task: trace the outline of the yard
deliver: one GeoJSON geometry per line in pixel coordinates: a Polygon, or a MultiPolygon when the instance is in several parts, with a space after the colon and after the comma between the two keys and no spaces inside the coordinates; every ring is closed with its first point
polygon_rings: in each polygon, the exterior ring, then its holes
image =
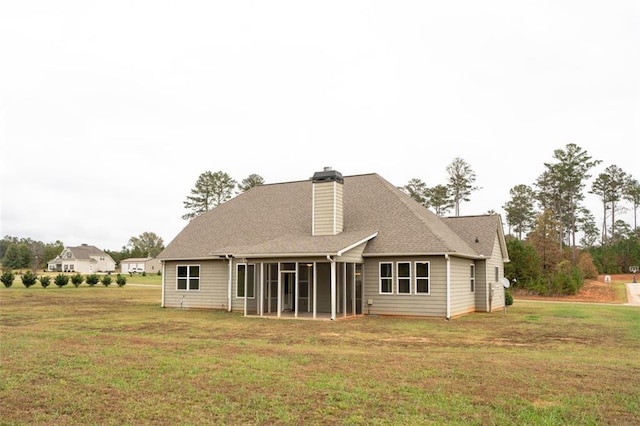
{"type": "Polygon", "coordinates": [[[160,286],[33,287],[28,289],[16,284],[10,288],[0,288],[0,424],[17,425],[157,424],[507,424],[640,424],[640,308],[620,305],[552,304],[536,301],[517,302],[505,313],[475,314],[448,321],[429,319],[366,317],[334,322],[248,318],[232,313],[160,308],[160,286]]]}

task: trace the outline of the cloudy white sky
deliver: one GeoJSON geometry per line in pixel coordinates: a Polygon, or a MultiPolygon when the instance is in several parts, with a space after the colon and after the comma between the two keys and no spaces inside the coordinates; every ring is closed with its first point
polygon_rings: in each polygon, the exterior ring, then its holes
{"type": "MultiPolygon", "coordinates": [[[[201,173],[223,171],[239,181],[256,172],[268,183],[303,180],[327,165],[347,175],[376,172],[398,187],[417,177],[430,186],[446,183],[446,165],[459,156],[474,169],[480,189],[460,208],[463,215],[500,211],[515,184],[531,185],[553,158],[553,151],[573,142],[604,163],[592,171],[594,176],[613,163],[640,180],[640,4],[637,0],[587,1],[320,1],[57,1],[0,1],[0,132],[1,234],[69,245],[90,244],[117,251],[133,236],[153,231],[168,244],[185,225],[183,203],[201,173]]],[[[599,222],[600,204],[589,196],[588,203],[599,222]]],[[[632,222],[630,212],[620,217],[632,222]]]]}

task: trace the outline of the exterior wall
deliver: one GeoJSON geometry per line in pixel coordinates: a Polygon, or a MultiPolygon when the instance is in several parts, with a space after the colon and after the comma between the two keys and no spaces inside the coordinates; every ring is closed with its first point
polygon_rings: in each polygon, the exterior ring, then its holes
{"type": "Polygon", "coordinates": [[[352,249],[340,256],[335,259],[339,262],[354,263],[363,263],[364,259],[363,260],[362,254],[366,246],[366,243],[364,243],[352,249]]]}
{"type": "Polygon", "coordinates": [[[342,199],[343,185],[334,181],[333,182],[313,183],[313,235],[335,235],[343,231],[343,210],[342,199]]]}
{"type": "Polygon", "coordinates": [[[90,261],[91,265],[88,263],[82,265],[88,269],[92,269],[91,273],[92,272],[115,272],[115,263],[111,257],[105,254],[101,255],[92,256],[90,261]]]}
{"type": "Polygon", "coordinates": [[[143,271],[149,274],[154,274],[161,270],[161,264],[159,260],[155,259],[140,259],[133,261],[122,261],[120,265],[121,271],[123,273],[135,272],[139,272],[143,271]]]}
{"type": "Polygon", "coordinates": [[[488,260],[487,264],[486,279],[488,284],[489,290],[494,290],[490,293],[491,295],[490,311],[493,311],[503,309],[505,305],[505,289],[500,280],[504,277],[504,264],[501,258],[503,258],[498,240],[496,239],[492,252],[491,258],[488,260]],[[495,279],[495,268],[498,267],[498,280],[495,279]]]}
{"type": "Polygon", "coordinates": [[[164,307],[171,307],[223,309],[227,309],[228,305],[228,262],[224,259],[219,260],[172,261],[165,261],[164,274],[162,278],[164,294],[164,307]],[[178,265],[200,265],[200,286],[199,290],[177,290],[177,282],[176,278],[178,265]]]}
{"type": "Polygon", "coordinates": [[[475,296],[476,312],[489,312],[489,289],[487,281],[488,274],[487,261],[485,260],[475,260],[476,270],[476,287],[475,296]]]}
{"type": "Polygon", "coordinates": [[[473,260],[464,258],[451,257],[450,264],[451,294],[451,316],[456,316],[476,311],[476,306],[475,302],[478,285],[477,279],[478,275],[478,270],[475,271],[476,280],[475,287],[475,291],[471,292],[470,265],[475,264],[473,260]]]}
{"type": "Polygon", "coordinates": [[[446,265],[444,257],[435,256],[433,257],[412,257],[366,258],[363,271],[364,279],[364,312],[369,314],[390,315],[407,315],[441,317],[446,317],[446,265]],[[430,292],[426,294],[414,294],[412,289],[412,294],[397,294],[397,262],[408,261],[412,262],[412,271],[413,281],[415,281],[414,261],[430,261],[430,292]],[[379,262],[393,262],[394,268],[394,294],[381,294],[379,290],[379,262]]]}
{"type": "Polygon", "coordinates": [[[137,272],[144,271],[145,262],[142,260],[139,261],[121,262],[121,272],[124,273],[137,272]]]}
{"type": "Polygon", "coordinates": [[[146,260],[144,267],[145,272],[148,274],[157,274],[162,269],[161,262],[157,259],[151,259],[147,261],[146,260]]]}

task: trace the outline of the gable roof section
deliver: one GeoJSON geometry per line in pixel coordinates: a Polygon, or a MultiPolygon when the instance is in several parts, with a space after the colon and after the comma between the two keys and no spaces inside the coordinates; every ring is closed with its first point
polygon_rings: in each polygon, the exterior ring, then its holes
{"type": "Polygon", "coordinates": [[[89,260],[93,256],[103,256],[110,257],[103,251],[94,246],[82,245],[83,246],[71,247],[66,247],[71,252],[75,259],[80,260],[89,260]]]}
{"type": "Polygon", "coordinates": [[[344,232],[334,236],[312,236],[312,184],[311,180],[257,186],[195,218],[178,234],[157,258],[162,259],[201,259],[217,257],[226,254],[242,255],[246,257],[312,255],[336,254],[356,244],[368,241],[362,256],[433,254],[454,253],[463,256],[477,257],[477,253],[440,218],[377,174],[367,174],[344,177],[343,196],[344,232]]]}
{"type": "Polygon", "coordinates": [[[502,257],[504,261],[509,261],[504,234],[502,226],[501,217],[495,213],[490,215],[449,217],[443,218],[444,222],[467,242],[476,252],[480,256],[487,258],[492,256],[494,244],[497,237],[500,246],[502,257]]]}

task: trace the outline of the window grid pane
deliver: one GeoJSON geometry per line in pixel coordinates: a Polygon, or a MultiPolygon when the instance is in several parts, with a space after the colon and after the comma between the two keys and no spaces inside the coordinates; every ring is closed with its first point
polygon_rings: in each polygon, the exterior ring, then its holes
{"type": "Polygon", "coordinates": [[[429,262],[416,262],[415,266],[416,274],[416,293],[429,293],[429,262]]]}
{"type": "Polygon", "coordinates": [[[380,293],[392,293],[393,291],[392,284],[393,286],[393,265],[390,263],[380,263],[380,293]]]}
{"type": "Polygon", "coordinates": [[[397,263],[398,271],[398,293],[405,294],[410,294],[411,290],[411,270],[409,262],[397,263]]]}

